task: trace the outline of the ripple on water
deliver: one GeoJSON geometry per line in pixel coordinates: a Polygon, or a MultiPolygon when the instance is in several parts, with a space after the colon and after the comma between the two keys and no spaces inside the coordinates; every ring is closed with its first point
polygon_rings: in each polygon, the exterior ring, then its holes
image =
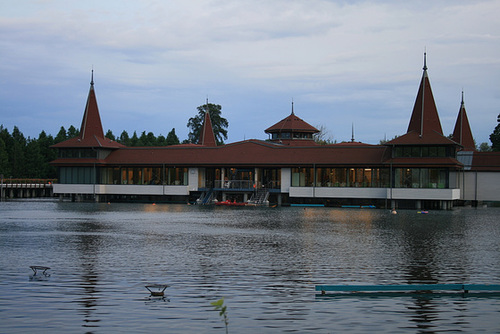
{"type": "Polygon", "coordinates": [[[224,322],[210,303],[224,297],[231,332],[368,332],[500,331],[496,320],[500,311],[500,298],[427,295],[315,298],[314,284],[399,284],[425,282],[451,282],[496,283],[500,281],[498,209],[477,210],[463,209],[419,215],[402,209],[396,217],[382,210],[344,210],[329,208],[255,208],[236,210],[177,205],[114,204],[41,202],[30,203],[20,202],[0,202],[0,264],[2,271],[0,282],[0,332],[15,332],[42,329],[53,332],[119,332],[149,333],[153,331],[219,333],[224,331],[224,322]],[[153,283],[168,283],[164,298],[151,297],[144,286],[153,283]],[[33,277],[30,265],[51,266],[48,277],[33,277]]]}

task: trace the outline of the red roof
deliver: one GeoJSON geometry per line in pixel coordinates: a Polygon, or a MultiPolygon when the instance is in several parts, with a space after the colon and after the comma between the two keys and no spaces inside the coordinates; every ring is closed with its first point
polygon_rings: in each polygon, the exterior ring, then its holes
{"type": "Polygon", "coordinates": [[[417,132],[411,131],[390,141],[385,144],[388,145],[457,145],[455,142],[446,137],[439,133],[435,132],[429,132],[422,136],[417,132]]]}
{"type": "Polygon", "coordinates": [[[83,117],[79,136],[54,145],[52,147],[61,148],[95,147],[104,148],[120,148],[125,146],[117,142],[104,137],[104,135],[94,89],[94,83],[92,79],[87,101],[83,117]]]}
{"type": "Polygon", "coordinates": [[[277,123],[265,130],[266,133],[289,132],[299,132],[316,133],[320,132],[320,131],[303,120],[294,114],[293,110],[290,115],[277,123]]]}
{"type": "Polygon", "coordinates": [[[413,157],[401,157],[399,158],[394,158],[386,161],[387,164],[391,164],[395,167],[434,167],[432,168],[441,167],[461,167],[462,165],[459,161],[454,158],[450,157],[421,157],[417,158],[413,157]]]}
{"type": "Polygon", "coordinates": [[[471,170],[480,171],[491,171],[500,172],[500,152],[474,152],[472,162],[471,170]]]}
{"type": "Polygon", "coordinates": [[[332,144],[328,144],[328,146],[363,146],[374,146],[374,145],[361,142],[351,141],[347,142],[344,142],[332,144]]]}
{"type": "Polygon", "coordinates": [[[217,146],[213,129],[209,112],[207,111],[205,112],[204,121],[201,131],[200,132],[199,144],[201,145],[208,146],[217,146]]]}
{"type": "Polygon", "coordinates": [[[427,72],[426,59],[426,55],[424,52],[424,62],[423,73],[407,131],[405,135],[399,137],[388,142],[387,145],[456,145],[456,143],[444,136],[436,106],[427,72]]]}
{"type": "Polygon", "coordinates": [[[427,72],[427,68],[424,61],[424,70],[420,84],[407,132],[413,131],[418,133],[423,136],[429,132],[436,132],[442,135],[443,133],[433,95],[429,79],[427,72]]]}
{"type": "MultiPolygon", "coordinates": [[[[305,147],[286,146],[258,140],[247,140],[226,145],[211,147],[202,146],[194,147],[175,147],[171,146],[159,147],[128,147],[113,151],[102,163],[109,165],[161,165],[166,164],[180,166],[267,166],[310,166],[314,165],[345,166],[379,166],[384,165],[387,147],[377,145],[353,146],[333,146],[328,145],[305,147]]],[[[81,164],[82,159],[58,159],[52,163],[58,165],[69,163],[81,164]]]]}
{"type": "Polygon", "coordinates": [[[462,94],[462,99],[460,108],[453,133],[452,139],[456,142],[462,146],[464,151],[476,151],[475,145],[467,115],[464,104],[463,93],[462,94]]]}

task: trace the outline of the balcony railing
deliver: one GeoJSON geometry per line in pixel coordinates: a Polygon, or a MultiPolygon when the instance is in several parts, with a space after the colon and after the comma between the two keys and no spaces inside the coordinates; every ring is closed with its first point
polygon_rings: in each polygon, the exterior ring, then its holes
{"type": "Polygon", "coordinates": [[[250,180],[217,180],[213,181],[208,181],[205,183],[205,187],[201,187],[204,188],[225,189],[232,190],[254,190],[258,188],[275,189],[280,189],[281,185],[281,181],[271,181],[264,184],[260,183],[261,182],[256,183],[250,180]]]}
{"type": "Polygon", "coordinates": [[[254,189],[254,183],[253,181],[245,180],[227,180],[225,181],[221,180],[217,180],[215,181],[214,182],[214,188],[229,189],[254,189]]]}

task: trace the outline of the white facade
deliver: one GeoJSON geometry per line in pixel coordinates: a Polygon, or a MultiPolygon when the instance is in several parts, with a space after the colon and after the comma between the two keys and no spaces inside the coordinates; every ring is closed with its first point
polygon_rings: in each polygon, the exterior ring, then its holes
{"type": "Polygon", "coordinates": [[[460,198],[467,201],[500,201],[500,173],[496,172],[468,171],[464,171],[459,178],[464,197],[460,198]]]}

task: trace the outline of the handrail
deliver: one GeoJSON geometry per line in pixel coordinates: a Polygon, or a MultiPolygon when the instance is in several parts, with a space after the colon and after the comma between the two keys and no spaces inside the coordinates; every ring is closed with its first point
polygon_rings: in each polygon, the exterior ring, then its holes
{"type": "Polygon", "coordinates": [[[34,179],[28,178],[3,178],[2,181],[4,185],[13,184],[17,184],[15,185],[22,184],[44,184],[49,185],[55,183],[57,183],[58,179],[42,179],[38,178],[34,179]]]}

